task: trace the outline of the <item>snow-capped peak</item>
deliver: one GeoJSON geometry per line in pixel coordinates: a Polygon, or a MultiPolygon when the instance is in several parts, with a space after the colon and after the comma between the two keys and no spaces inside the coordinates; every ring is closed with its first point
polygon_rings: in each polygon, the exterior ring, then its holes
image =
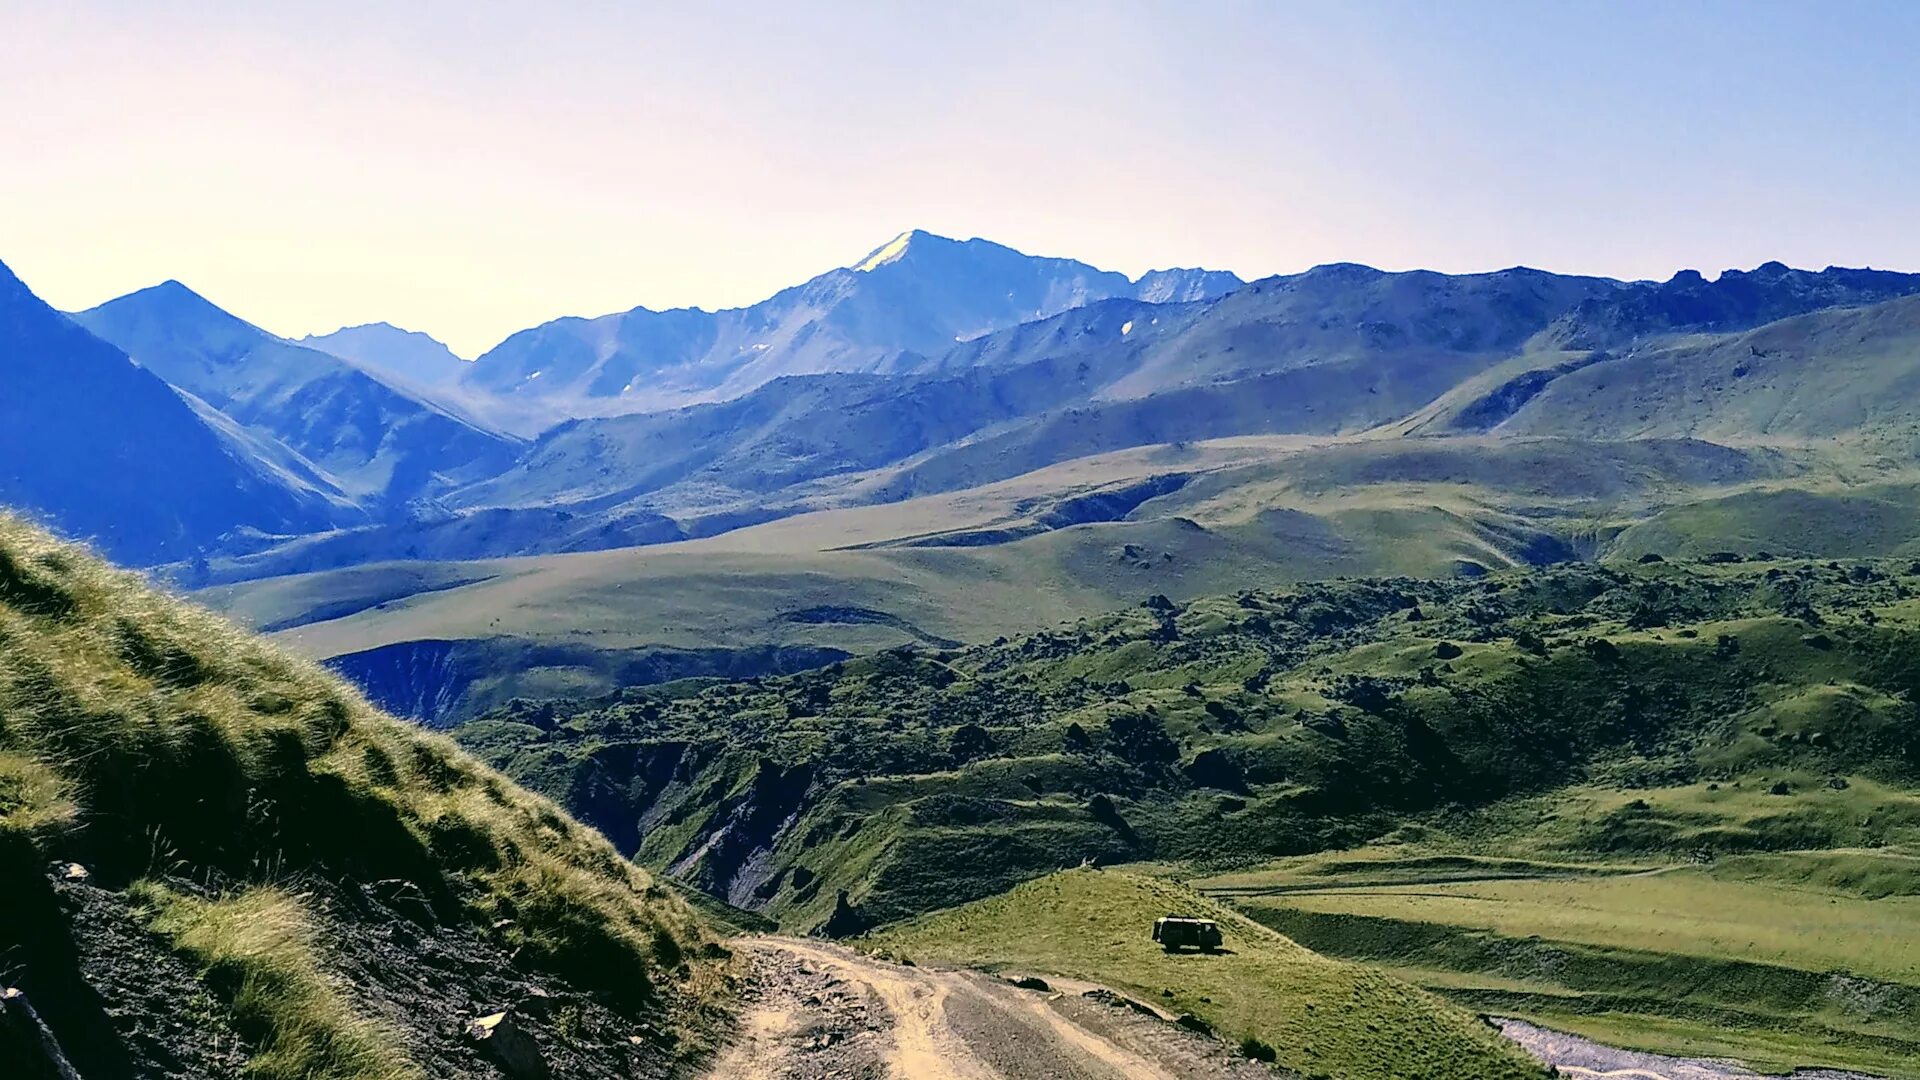
{"type": "Polygon", "coordinates": [[[850,269],[859,272],[871,272],[879,267],[895,261],[905,255],[915,234],[913,229],[900,234],[886,244],[872,252],[850,269]]]}

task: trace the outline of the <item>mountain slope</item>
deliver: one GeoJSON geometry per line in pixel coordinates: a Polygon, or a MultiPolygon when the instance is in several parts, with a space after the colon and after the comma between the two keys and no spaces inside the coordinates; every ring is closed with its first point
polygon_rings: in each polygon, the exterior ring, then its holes
{"type": "Polygon", "coordinates": [[[38,299],[4,265],[0,270],[0,437],[0,502],[32,512],[68,535],[88,539],[115,558],[140,564],[189,559],[240,527],[271,533],[305,532],[355,521],[361,516],[322,479],[289,455],[273,460],[274,449],[257,444],[197,402],[184,398],[161,380],[38,299]]]}
{"type": "Polygon", "coordinates": [[[623,413],[736,396],[781,376],[875,369],[905,353],[928,355],[946,350],[955,342],[1113,297],[1204,299],[1230,290],[1240,282],[1228,273],[1200,271],[1158,271],[1136,281],[1071,260],[1033,257],[985,240],[956,241],[916,231],[903,234],[850,268],[836,269],[747,308],[708,313],[694,308],[657,312],[642,308],[594,319],[565,318],[514,335],[479,359],[464,382],[520,406],[559,416],[623,413]]]}
{"type": "Polygon", "coordinates": [[[1906,297],[1863,307],[1836,308],[1786,318],[1746,332],[1705,339],[1684,339],[1669,346],[1595,355],[1545,381],[1492,429],[1502,433],[1525,434],[1577,430],[1607,437],[1691,436],[1729,441],[1804,440],[1861,434],[1909,441],[1920,428],[1920,297],[1906,297]]]}
{"type": "MultiPolygon", "coordinates": [[[[515,1040],[563,1077],[662,1076],[712,1038],[720,948],[676,895],[622,860],[602,838],[443,743],[375,712],[338,681],[13,520],[0,518],[0,916],[8,983],[19,986],[81,1075],[93,1078],[244,1074],[266,1080],[407,1080],[428,1075],[527,1076],[525,1058],[506,1049],[515,1040]],[[469,1024],[505,1009],[498,1042],[468,1037],[469,1024]]],[[[35,1078],[43,1057],[0,1022],[0,1061],[35,1078]]]]}
{"type": "Polygon", "coordinates": [[[332,477],[344,491],[378,506],[390,506],[440,490],[451,483],[484,477],[511,462],[517,442],[484,429],[415,397],[334,356],[283,341],[227,313],[175,281],[118,298],[75,316],[75,320],[128,353],[142,366],[250,428],[283,442],[332,477]]]}
{"type": "Polygon", "coordinates": [[[1771,261],[1748,272],[1730,268],[1711,281],[1695,270],[1681,270],[1666,282],[1631,282],[1609,297],[1583,304],[1555,328],[1554,338],[1567,347],[1610,348],[1640,338],[1681,331],[1734,332],[1825,308],[1869,305],[1920,292],[1920,274],[1829,266],[1821,271],[1802,270],[1771,261]]]}

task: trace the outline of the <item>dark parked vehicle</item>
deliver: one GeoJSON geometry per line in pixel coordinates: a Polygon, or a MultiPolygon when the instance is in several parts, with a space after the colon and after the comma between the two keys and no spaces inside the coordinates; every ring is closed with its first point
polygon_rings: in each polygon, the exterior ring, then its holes
{"type": "Polygon", "coordinates": [[[1169,916],[1156,919],[1153,930],[1153,940],[1160,943],[1165,950],[1171,952],[1190,947],[1206,952],[1210,952],[1221,947],[1223,938],[1217,924],[1211,920],[1177,916],[1169,916]]]}

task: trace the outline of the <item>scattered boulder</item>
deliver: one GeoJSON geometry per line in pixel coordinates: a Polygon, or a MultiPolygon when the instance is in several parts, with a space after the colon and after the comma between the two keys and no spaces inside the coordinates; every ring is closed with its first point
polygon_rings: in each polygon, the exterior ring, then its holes
{"type": "Polygon", "coordinates": [[[1444,661],[1454,659],[1464,655],[1461,647],[1449,641],[1440,641],[1433,646],[1432,655],[1437,659],[1444,661]]]}
{"type": "Polygon", "coordinates": [[[1791,795],[1793,791],[1791,784],[1783,780],[1775,783],[1769,788],[1768,792],[1770,795],[1781,796],[1791,795]]]}
{"type": "Polygon", "coordinates": [[[87,881],[91,875],[89,870],[81,864],[74,862],[68,862],[61,867],[58,875],[60,880],[73,884],[81,883],[87,881]]]}
{"type": "Polygon", "coordinates": [[[1176,1018],[1175,1022],[1178,1026],[1197,1033],[1210,1036],[1213,1034],[1213,1029],[1209,1023],[1193,1014],[1183,1012],[1176,1018]]]}
{"type": "Polygon", "coordinates": [[[1049,992],[1052,986],[1044,980],[1035,976],[1021,976],[1008,979],[1012,985],[1021,989],[1043,992],[1049,992]]]}
{"type": "Polygon", "coordinates": [[[850,903],[848,890],[842,889],[837,892],[835,906],[829,917],[817,928],[816,933],[831,938],[851,937],[865,932],[875,925],[872,917],[861,911],[850,903]]]}
{"type": "Polygon", "coordinates": [[[480,1045],[482,1052],[514,1080],[546,1080],[550,1074],[544,1058],[534,1038],[510,1011],[504,1011],[475,1019],[469,1024],[467,1035],[480,1045]]]}
{"type": "Polygon", "coordinates": [[[1255,1037],[1249,1036],[1241,1040],[1240,1049],[1243,1056],[1256,1061],[1271,1064],[1277,1061],[1277,1051],[1270,1045],[1255,1037]]]}
{"type": "Polygon", "coordinates": [[[1200,751],[1182,770],[1186,777],[1197,786],[1244,794],[1248,789],[1245,774],[1233,754],[1224,748],[1215,746],[1200,751]]]}

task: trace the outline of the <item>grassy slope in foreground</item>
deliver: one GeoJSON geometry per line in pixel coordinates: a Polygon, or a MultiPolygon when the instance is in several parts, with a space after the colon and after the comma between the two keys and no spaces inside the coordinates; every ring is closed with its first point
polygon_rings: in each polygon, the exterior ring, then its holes
{"type": "Polygon", "coordinates": [[[1004,894],[878,931],[867,943],[916,960],[1029,970],[1097,981],[1206,1020],[1232,1042],[1253,1037],[1273,1047],[1282,1066],[1308,1076],[1335,1076],[1347,1079],[1497,1080],[1541,1075],[1540,1069],[1471,1013],[1368,968],[1322,957],[1244,916],[1166,881],[1118,871],[1075,870],[1025,883],[1004,894]],[[1153,919],[1173,912],[1218,919],[1226,944],[1221,954],[1165,954],[1148,936],[1153,919]]]}
{"type": "Polygon", "coordinates": [[[338,680],[19,522],[0,516],[0,948],[10,980],[27,988],[86,1076],[138,1075],[153,1053],[196,1053],[209,1032],[238,1034],[231,1057],[254,1078],[397,1078],[439,1072],[488,1073],[460,1042],[460,1021],[444,1032],[448,1001],[483,984],[504,993],[562,992],[573,1022],[647,1034],[637,1045],[620,1033],[608,1039],[635,1073],[656,1071],[708,1037],[719,950],[684,901],[622,858],[601,836],[452,747],[375,711],[338,680]],[[110,983],[114,972],[168,969],[192,972],[174,999],[110,983]],[[79,861],[92,872],[85,884],[49,881],[47,865],[79,861]],[[450,950],[466,964],[436,971],[450,950]]]}

